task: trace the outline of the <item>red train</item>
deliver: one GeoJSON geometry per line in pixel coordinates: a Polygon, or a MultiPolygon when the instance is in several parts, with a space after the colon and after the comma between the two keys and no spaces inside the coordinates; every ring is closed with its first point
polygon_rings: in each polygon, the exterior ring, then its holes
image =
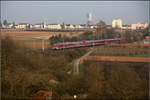
{"type": "Polygon", "coordinates": [[[53,49],[62,49],[71,48],[86,47],[94,46],[106,44],[109,44],[113,42],[114,43],[115,42],[119,43],[118,42],[120,43],[121,39],[119,38],[115,38],[117,39],[111,39],[97,40],[89,40],[83,41],[73,42],[69,42],[55,43],[52,48],[53,49]]]}

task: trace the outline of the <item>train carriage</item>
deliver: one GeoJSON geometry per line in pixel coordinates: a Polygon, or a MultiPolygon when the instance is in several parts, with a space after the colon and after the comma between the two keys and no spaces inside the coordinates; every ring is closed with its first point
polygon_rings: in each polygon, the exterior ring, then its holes
{"type": "Polygon", "coordinates": [[[120,44],[121,39],[119,38],[115,38],[117,39],[111,39],[97,40],[91,40],[81,41],[73,42],[69,42],[55,43],[52,48],[53,49],[63,49],[70,48],[85,47],[94,46],[108,44],[113,43],[111,42],[116,43],[117,42],[118,43],[119,42],[120,44]]]}

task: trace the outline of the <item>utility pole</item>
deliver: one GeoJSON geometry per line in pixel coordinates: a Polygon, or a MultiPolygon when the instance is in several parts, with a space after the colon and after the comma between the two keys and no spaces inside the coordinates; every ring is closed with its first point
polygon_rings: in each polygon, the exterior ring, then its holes
{"type": "Polygon", "coordinates": [[[101,29],[100,27],[101,31],[101,41],[102,39],[102,25],[100,25],[101,29]]]}
{"type": "Polygon", "coordinates": [[[44,53],[44,48],[45,50],[44,45],[44,39],[42,39],[42,49],[44,53]]]}
{"type": "Polygon", "coordinates": [[[34,50],[36,50],[36,39],[33,40],[34,50]]]}
{"type": "MultiPolygon", "coordinates": [[[[63,45],[64,43],[64,35],[63,37],[63,45]]],[[[64,49],[63,48],[63,50],[64,50],[64,49]]]]}

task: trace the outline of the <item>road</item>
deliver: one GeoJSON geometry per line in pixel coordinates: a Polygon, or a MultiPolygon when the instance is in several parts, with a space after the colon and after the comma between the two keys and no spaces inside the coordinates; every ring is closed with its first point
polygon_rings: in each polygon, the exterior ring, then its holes
{"type": "Polygon", "coordinates": [[[74,66],[73,73],[76,75],[80,74],[79,73],[79,66],[80,60],[81,60],[90,55],[94,50],[93,48],[91,49],[90,50],[90,51],[86,53],[86,54],[79,58],[73,61],[75,62],[73,62],[74,66]]]}

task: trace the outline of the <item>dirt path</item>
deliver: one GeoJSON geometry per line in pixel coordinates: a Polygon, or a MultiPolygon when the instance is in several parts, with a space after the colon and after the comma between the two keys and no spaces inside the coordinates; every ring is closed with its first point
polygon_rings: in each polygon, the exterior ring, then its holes
{"type": "Polygon", "coordinates": [[[80,74],[79,73],[79,67],[80,61],[90,55],[94,50],[95,49],[91,49],[91,50],[81,57],[73,61],[74,66],[73,73],[76,75],[80,74]]]}

